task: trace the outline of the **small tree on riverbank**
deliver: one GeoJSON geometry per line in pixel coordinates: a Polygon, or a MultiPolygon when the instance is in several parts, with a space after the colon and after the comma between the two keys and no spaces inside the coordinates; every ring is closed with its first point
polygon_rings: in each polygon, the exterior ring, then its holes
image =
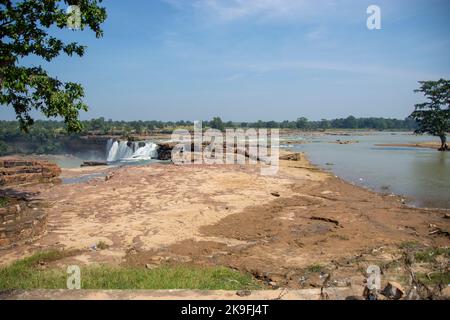
{"type": "Polygon", "coordinates": [[[421,87],[414,92],[421,92],[429,101],[415,105],[415,111],[409,116],[417,121],[418,128],[415,132],[419,134],[427,133],[440,138],[441,140],[441,146],[438,151],[449,151],[446,134],[450,131],[450,80],[441,79],[437,81],[420,81],[421,87]]]}

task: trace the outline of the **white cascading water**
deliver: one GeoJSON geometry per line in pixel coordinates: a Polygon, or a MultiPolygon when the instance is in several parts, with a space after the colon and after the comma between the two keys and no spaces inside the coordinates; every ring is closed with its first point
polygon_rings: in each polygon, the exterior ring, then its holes
{"type": "Polygon", "coordinates": [[[113,141],[113,139],[109,139],[107,143],[107,162],[128,161],[149,160],[157,157],[157,145],[153,143],[149,142],[137,142],[117,141],[113,141]]]}

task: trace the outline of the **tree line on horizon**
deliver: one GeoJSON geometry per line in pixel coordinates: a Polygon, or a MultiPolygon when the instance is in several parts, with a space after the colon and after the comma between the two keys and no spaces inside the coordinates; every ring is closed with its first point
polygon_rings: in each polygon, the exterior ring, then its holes
{"type": "Polygon", "coordinates": [[[223,130],[227,128],[270,128],[289,129],[312,130],[343,129],[361,129],[384,130],[416,130],[416,121],[410,118],[407,118],[403,120],[390,118],[372,117],[360,118],[356,118],[353,116],[349,116],[346,118],[339,118],[330,120],[324,119],[317,121],[310,121],[305,117],[301,117],[294,121],[285,120],[280,122],[274,121],[240,122],[223,122],[220,117],[216,117],[209,121],[205,121],[204,124],[212,128],[223,130]]]}
{"type": "MultiPolygon", "coordinates": [[[[83,130],[79,133],[69,133],[64,121],[46,120],[37,120],[28,132],[24,132],[17,121],[0,120],[0,155],[9,154],[11,141],[24,141],[36,146],[35,153],[52,153],[59,149],[59,137],[69,135],[118,135],[127,137],[135,135],[146,135],[154,133],[161,133],[170,134],[174,130],[178,128],[193,129],[194,122],[190,121],[120,121],[106,120],[102,117],[81,122],[83,130]]],[[[280,122],[272,121],[242,122],[222,121],[220,117],[215,117],[211,120],[203,121],[203,129],[212,128],[220,130],[243,128],[269,128],[311,130],[344,129],[396,130],[407,130],[412,131],[416,129],[416,121],[409,118],[403,120],[382,118],[358,118],[350,117],[330,120],[310,121],[306,117],[301,117],[294,121],[285,120],[280,122]]]]}
{"type": "MultiPolygon", "coordinates": [[[[339,118],[330,120],[324,119],[317,121],[311,121],[304,117],[301,117],[294,121],[285,120],[283,121],[265,121],[259,120],[255,122],[246,122],[224,121],[219,117],[215,117],[211,120],[206,120],[202,121],[203,127],[221,130],[237,128],[269,128],[311,130],[342,129],[400,130],[415,130],[417,127],[416,121],[410,118],[407,118],[403,120],[390,118],[378,118],[374,117],[364,118],[355,118],[353,115],[346,118],[339,118]]],[[[170,133],[177,128],[188,128],[193,127],[194,123],[190,121],[181,120],[177,121],[140,120],[136,121],[117,121],[101,117],[93,119],[81,121],[82,127],[80,134],[102,134],[106,135],[111,134],[147,134],[157,132],[170,133]]],[[[62,134],[67,133],[67,128],[63,121],[47,120],[37,120],[29,133],[21,132],[20,127],[16,121],[0,120],[0,136],[4,137],[10,134],[14,135],[19,134],[29,135],[38,133],[41,131],[51,131],[56,134],[62,134]]]]}

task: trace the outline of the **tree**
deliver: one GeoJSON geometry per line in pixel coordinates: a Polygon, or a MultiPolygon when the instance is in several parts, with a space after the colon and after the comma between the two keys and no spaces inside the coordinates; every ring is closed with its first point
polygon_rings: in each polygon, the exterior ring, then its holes
{"type": "Polygon", "coordinates": [[[297,119],[296,123],[296,127],[299,129],[306,129],[308,125],[308,119],[304,117],[301,117],[297,119]]]}
{"type": "Polygon", "coordinates": [[[224,125],[220,117],[214,117],[212,121],[210,123],[211,128],[216,129],[222,131],[224,130],[224,125]]]}
{"type": "Polygon", "coordinates": [[[355,117],[351,115],[344,120],[343,124],[345,128],[354,129],[358,128],[357,127],[357,121],[355,117]]]}
{"type": "Polygon", "coordinates": [[[326,119],[322,119],[319,124],[319,127],[322,129],[328,129],[332,126],[331,125],[330,121],[326,119]]]}
{"type": "Polygon", "coordinates": [[[0,140],[0,156],[2,156],[6,154],[7,154],[8,148],[8,147],[6,143],[0,140]]]}
{"type": "Polygon", "coordinates": [[[416,133],[421,134],[427,133],[440,138],[441,144],[439,151],[449,151],[446,135],[450,130],[450,81],[448,80],[441,79],[437,81],[420,81],[420,88],[414,91],[423,93],[428,100],[427,102],[421,103],[415,105],[415,111],[409,116],[413,119],[416,120],[418,127],[415,131],[416,133]]]}
{"type": "Polygon", "coordinates": [[[0,104],[13,107],[22,130],[27,131],[34,122],[29,112],[34,109],[38,110],[48,117],[62,117],[69,131],[81,131],[81,124],[78,118],[80,110],[87,111],[87,106],[83,103],[84,91],[80,84],[69,82],[65,83],[51,76],[40,66],[29,67],[21,65],[20,59],[30,55],[38,56],[49,62],[61,54],[84,56],[85,47],[75,42],[65,43],[47,33],[52,28],[63,29],[67,27],[68,19],[74,18],[73,14],[77,14],[80,29],[90,28],[98,39],[104,34],[100,26],[106,19],[106,10],[98,5],[103,0],[0,0],[0,104]],[[80,11],[75,11],[71,14],[66,12],[67,5],[77,5],[80,11]]]}
{"type": "Polygon", "coordinates": [[[225,123],[225,127],[228,128],[234,128],[234,123],[231,121],[229,121],[225,123]]]}

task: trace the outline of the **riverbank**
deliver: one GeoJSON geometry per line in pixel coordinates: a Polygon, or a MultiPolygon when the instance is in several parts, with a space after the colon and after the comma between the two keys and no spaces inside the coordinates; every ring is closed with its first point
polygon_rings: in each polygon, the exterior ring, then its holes
{"type": "Polygon", "coordinates": [[[375,146],[382,147],[400,147],[419,148],[424,148],[437,150],[441,147],[440,143],[434,142],[421,142],[419,143],[401,143],[381,144],[375,144],[375,146]]]}
{"type": "MultiPolygon", "coordinates": [[[[148,166],[131,166],[107,169],[108,178],[102,177],[76,184],[29,186],[26,191],[39,191],[39,197],[49,203],[47,234],[35,242],[0,251],[1,262],[3,266],[36,252],[52,249],[61,250],[80,250],[78,254],[49,263],[46,268],[57,268],[71,264],[86,266],[98,264],[136,268],[153,268],[163,265],[224,266],[249,274],[269,287],[308,288],[326,285],[363,287],[367,265],[376,264],[384,268],[384,281],[395,279],[406,284],[408,275],[402,268],[402,257],[406,249],[415,252],[441,252],[435,257],[446,256],[449,244],[450,221],[444,211],[412,208],[405,206],[400,197],[379,194],[350,184],[311,165],[302,153],[282,158],[277,176],[261,176],[258,166],[214,166],[200,165],[182,166],[155,164],[148,166]]],[[[417,272],[423,274],[437,267],[433,264],[418,266],[417,272]]],[[[78,170],[63,171],[63,176],[75,177],[78,170]]],[[[93,173],[96,168],[86,168],[79,171],[93,173]]]]}

